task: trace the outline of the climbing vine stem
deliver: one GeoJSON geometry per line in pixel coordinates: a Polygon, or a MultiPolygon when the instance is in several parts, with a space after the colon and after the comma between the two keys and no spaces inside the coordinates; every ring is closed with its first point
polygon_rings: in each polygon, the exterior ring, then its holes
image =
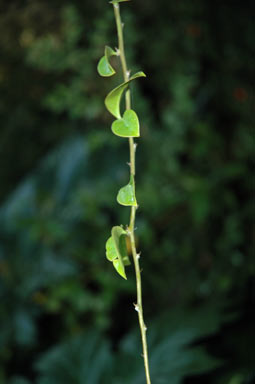
{"type": "Polygon", "coordinates": [[[105,47],[104,55],[99,61],[97,68],[100,75],[104,77],[109,77],[116,73],[110,62],[111,56],[119,56],[123,73],[123,78],[124,82],[109,92],[105,99],[105,105],[107,109],[115,118],[112,124],[111,129],[114,134],[120,137],[129,139],[130,157],[130,178],[129,183],[120,189],[117,195],[117,202],[121,205],[131,207],[129,226],[125,229],[121,226],[114,226],[111,231],[111,236],[106,243],[106,258],[111,262],[118,273],[122,278],[127,279],[125,267],[130,265],[126,242],[126,236],[130,237],[131,251],[134,263],[136,277],[137,297],[137,301],[134,305],[138,315],[139,322],[141,333],[146,380],[146,384],[151,384],[146,333],[147,329],[144,321],[143,312],[141,274],[139,262],[140,254],[137,253],[134,231],[135,227],[136,211],[138,207],[135,190],[135,164],[136,144],[133,139],[140,136],[140,126],[138,117],[135,111],[131,109],[131,98],[129,85],[133,80],[147,76],[141,71],[136,73],[130,77],[130,72],[128,69],[125,54],[123,34],[123,26],[120,15],[119,3],[130,0],[112,0],[111,3],[113,4],[118,36],[118,49],[114,50],[108,46],[105,47]],[[125,91],[126,106],[125,111],[122,116],[120,105],[121,98],[125,91]]]}
{"type": "MultiPolygon", "coordinates": [[[[137,253],[134,233],[135,229],[135,225],[136,211],[138,206],[131,206],[130,222],[128,229],[128,234],[130,238],[131,247],[132,255],[134,263],[136,278],[137,296],[137,304],[135,304],[135,309],[137,310],[141,334],[143,350],[143,355],[145,370],[146,380],[147,384],[151,384],[149,366],[148,351],[146,333],[147,329],[144,320],[143,311],[142,292],[141,275],[139,259],[141,255],[137,253]]],[[[130,74],[127,65],[125,54],[124,42],[123,35],[123,24],[121,20],[119,3],[113,2],[114,11],[117,29],[118,39],[118,53],[120,57],[122,68],[124,81],[126,82],[130,79],[130,74]]],[[[130,159],[130,175],[134,182],[134,189],[135,187],[135,161],[136,143],[134,143],[133,137],[129,137],[130,159]]],[[[125,96],[126,106],[126,110],[131,109],[131,103],[130,90],[128,89],[125,96]]]]}

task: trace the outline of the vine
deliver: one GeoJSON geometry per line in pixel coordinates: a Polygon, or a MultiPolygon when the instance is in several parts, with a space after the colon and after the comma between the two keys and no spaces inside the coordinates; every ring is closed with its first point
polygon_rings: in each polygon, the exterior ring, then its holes
{"type": "Polygon", "coordinates": [[[106,77],[113,76],[116,72],[110,62],[111,56],[119,56],[123,73],[123,78],[124,82],[112,90],[105,98],[105,105],[107,109],[115,118],[112,124],[111,129],[114,134],[123,138],[128,138],[129,142],[130,156],[130,176],[128,184],[121,188],[117,195],[117,201],[120,205],[132,207],[131,208],[129,225],[125,229],[121,226],[113,226],[110,237],[106,243],[106,256],[121,277],[127,279],[125,267],[130,265],[126,244],[126,237],[130,237],[130,242],[136,277],[137,301],[135,305],[135,309],[138,313],[138,317],[140,328],[142,341],[144,365],[145,369],[146,383],[151,384],[146,333],[147,328],[144,322],[143,312],[142,293],[141,275],[139,259],[141,254],[137,253],[134,231],[135,225],[136,211],[138,207],[135,190],[135,160],[136,144],[133,139],[140,137],[140,126],[138,117],[135,111],[131,107],[131,99],[129,86],[132,81],[142,77],[147,77],[144,73],[140,71],[130,77],[130,72],[127,68],[127,64],[125,54],[123,34],[123,25],[121,20],[119,3],[128,1],[130,0],[114,0],[110,2],[113,6],[117,29],[118,39],[118,49],[114,50],[108,46],[105,47],[104,55],[100,60],[97,68],[100,75],[106,77]],[[126,108],[122,116],[120,109],[120,102],[125,91],[126,108]]]}

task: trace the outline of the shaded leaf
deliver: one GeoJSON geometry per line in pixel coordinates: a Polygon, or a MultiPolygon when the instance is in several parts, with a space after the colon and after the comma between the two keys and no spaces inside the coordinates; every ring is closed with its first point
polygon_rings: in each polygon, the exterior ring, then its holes
{"type": "MultiPolygon", "coordinates": [[[[85,334],[80,334],[64,342],[44,353],[36,365],[39,376],[37,384],[68,384],[72,383],[83,384],[120,384],[144,384],[145,380],[143,364],[141,364],[140,351],[140,335],[137,329],[128,334],[122,339],[117,353],[113,354],[108,341],[103,335],[92,330],[85,334]]],[[[210,335],[218,329],[223,319],[219,312],[216,316],[209,316],[218,309],[213,308],[213,312],[204,307],[199,310],[180,310],[176,308],[174,313],[159,317],[148,322],[148,344],[150,351],[150,366],[152,382],[156,384],[169,384],[169,380],[175,384],[182,384],[185,378],[197,374],[209,372],[219,366],[220,362],[209,355],[202,346],[194,346],[202,335],[210,335]]]]}
{"type": "Polygon", "coordinates": [[[32,383],[25,378],[20,376],[15,376],[10,379],[10,383],[8,384],[28,384],[32,383]]]}
{"type": "Polygon", "coordinates": [[[51,349],[38,360],[40,361],[36,363],[36,367],[40,374],[37,384],[68,384],[72,383],[87,384],[95,384],[109,382],[109,372],[113,358],[108,341],[104,339],[102,335],[92,330],[86,335],[81,334],[51,349]]]}

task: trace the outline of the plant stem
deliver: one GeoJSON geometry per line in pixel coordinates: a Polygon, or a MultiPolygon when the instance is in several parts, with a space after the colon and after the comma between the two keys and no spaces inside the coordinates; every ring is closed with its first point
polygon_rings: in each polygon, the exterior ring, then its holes
{"type": "MultiPolygon", "coordinates": [[[[135,272],[136,276],[137,298],[137,303],[134,308],[137,310],[141,334],[143,350],[143,356],[145,369],[146,381],[147,384],[151,384],[149,368],[148,350],[147,343],[146,332],[147,328],[144,322],[143,313],[142,294],[141,273],[140,269],[139,260],[140,255],[137,254],[134,231],[135,227],[135,222],[136,212],[137,206],[132,206],[131,211],[129,229],[129,233],[131,245],[132,254],[134,262],[135,272]]],[[[125,55],[123,35],[123,26],[120,15],[119,3],[113,4],[117,28],[118,38],[119,52],[123,73],[124,81],[129,81],[129,72],[127,66],[125,55]]],[[[133,138],[129,138],[130,158],[130,176],[135,177],[135,157],[136,145],[134,142],[133,138]]],[[[131,109],[131,103],[130,90],[126,90],[126,110],[131,109]]],[[[135,179],[134,184],[135,186],[135,179]]]]}

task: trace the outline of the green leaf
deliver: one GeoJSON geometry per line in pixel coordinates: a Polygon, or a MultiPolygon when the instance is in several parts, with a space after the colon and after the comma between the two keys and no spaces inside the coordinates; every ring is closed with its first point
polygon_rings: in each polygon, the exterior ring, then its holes
{"type": "Polygon", "coordinates": [[[124,91],[128,86],[130,82],[137,78],[142,77],[146,77],[146,76],[142,71],[138,72],[134,75],[127,81],[121,84],[117,87],[112,90],[106,97],[105,99],[105,103],[106,107],[110,113],[118,119],[121,119],[120,108],[120,103],[122,95],[124,91]]]}
{"type": "Polygon", "coordinates": [[[114,243],[112,236],[107,240],[106,245],[106,256],[109,261],[113,262],[118,256],[114,243]]]}
{"type": "Polygon", "coordinates": [[[124,264],[118,259],[116,259],[113,261],[113,265],[116,270],[119,274],[121,276],[125,279],[127,279],[126,275],[125,270],[124,264]]]}
{"type": "Polygon", "coordinates": [[[105,46],[105,54],[100,60],[97,67],[98,72],[101,76],[108,77],[114,75],[116,72],[111,65],[109,61],[110,57],[118,54],[110,47],[109,46],[105,46]]]}
{"type": "Polygon", "coordinates": [[[123,259],[123,257],[127,256],[127,252],[126,247],[125,237],[127,234],[127,233],[122,227],[118,226],[114,226],[112,229],[112,234],[113,240],[118,254],[118,258],[123,259]]]}
{"type": "Polygon", "coordinates": [[[134,180],[133,176],[131,176],[129,184],[128,184],[120,189],[117,196],[117,200],[119,204],[126,206],[137,206],[137,203],[135,195],[135,191],[134,180]]]}
{"type": "MultiPolygon", "coordinates": [[[[132,264],[131,263],[128,255],[127,255],[123,257],[123,262],[124,266],[128,266],[132,264]]],[[[126,244],[125,242],[125,246],[126,248],[126,244]]]]}
{"type": "Polygon", "coordinates": [[[107,240],[106,245],[106,256],[109,261],[113,262],[114,267],[121,276],[125,279],[127,279],[125,271],[125,267],[126,265],[130,265],[130,263],[127,252],[126,243],[126,232],[123,228],[119,226],[116,226],[112,228],[112,236],[107,240]]]}
{"type": "Polygon", "coordinates": [[[139,137],[140,135],[140,130],[138,117],[134,110],[126,110],[124,113],[123,118],[114,121],[111,128],[113,133],[118,136],[123,137],[139,137]]]}
{"type": "Polygon", "coordinates": [[[109,2],[112,4],[118,4],[116,3],[131,1],[129,0],[113,0],[109,2]]]}

